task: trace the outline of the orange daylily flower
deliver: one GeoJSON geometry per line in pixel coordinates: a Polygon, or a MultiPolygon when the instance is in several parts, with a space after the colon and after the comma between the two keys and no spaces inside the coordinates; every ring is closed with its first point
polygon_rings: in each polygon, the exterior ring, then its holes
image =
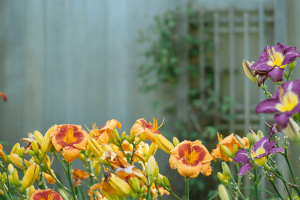
{"type": "Polygon", "coordinates": [[[54,128],[52,135],[52,143],[55,148],[57,152],[63,151],[62,153],[64,157],[64,158],[67,162],[71,162],[75,160],[79,155],[81,150],[86,150],[87,148],[87,141],[89,140],[89,136],[86,131],[82,129],[81,125],[76,125],[66,124],[64,125],[55,125],[54,128]]]}
{"type": "MultiPolygon", "coordinates": [[[[158,185],[158,189],[160,193],[161,196],[165,195],[163,194],[170,195],[170,194],[167,190],[163,189],[163,187],[158,185]]],[[[156,196],[158,196],[158,192],[156,188],[154,183],[152,183],[151,188],[151,193],[155,195],[156,196]]],[[[146,191],[147,193],[147,188],[146,191]]]]}
{"type": "Polygon", "coordinates": [[[150,140],[149,139],[154,143],[155,143],[155,134],[162,134],[157,130],[162,126],[163,122],[162,123],[158,128],[157,125],[157,121],[154,117],[153,120],[154,120],[153,125],[151,122],[147,123],[147,121],[143,118],[141,118],[136,121],[131,130],[135,135],[139,135],[140,133],[144,132],[146,137],[146,140],[150,140]]]}
{"type": "MultiPolygon", "coordinates": [[[[232,158],[228,157],[223,151],[222,152],[221,145],[225,145],[233,154],[233,147],[236,143],[238,149],[240,146],[239,142],[238,142],[233,133],[225,138],[223,139],[222,135],[220,136],[218,132],[218,137],[219,143],[217,144],[217,148],[212,150],[211,154],[214,160],[217,161],[217,158],[219,158],[225,161],[226,162],[232,161],[232,158]]],[[[246,137],[242,138],[242,139],[246,146],[248,146],[248,140],[246,137]]]]}
{"type": "Polygon", "coordinates": [[[39,190],[35,190],[30,198],[30,200],[63,200],[63,199],[58,193],[53,190],[49,189],[42,190],[38,189],[39,190]]]}
{"type": "Polygon", "coordinates": [[[169,161],[170,165],[172,169],[176,169],[177,167],[178,172],[183,176],[188,176],[192,178],[194,178],[198,176],[200,172],[205,176],[209,176],[211,173],[211,168],[210,164],[213,159],[212,157],[206,148],[202,143],[201,141],[197,140],[195,142],[187,141],[185,140],[179,144],[172,150],[171,151],[171,155],[169,161]]]}
{"type": "MultiPolygon", "coordinates": [[[[43,176],[44,176],[47,182],[47,183],[52,184],[54,184],[56,181],[51,175],[45,172],[43,172],[43,176]]],[[[57,176],[55,175],[53,170],[51,169],[52,172],[55,177],[57,176]]],[[[40,180],[40,177],[39,176],[35,179],[40,180]]]]}
{"type": "Polygon", "coordinates": [[[89,177],[89,173],[85,171],[78,169],[75,167],[76,168],[72,170],[72,179],[76,180],[75,181],[74,186],[74,188],[81,183],[82,180],[90,178],[89,177]]]}
{"type": "Polygon", "coordinates": [[[5,93],[1,92],[0,93],[0,97],[5,101],[7,101],[7,97],[5,93]]]}
{"type": "Polygon", "coordinates": [[[110,138],[113,139],[113,135],[112,135],[111,131],[117,127],[118,127],[119,131],[121,129],[121,125],[120,122],[114,119],[110,120],[108,120],[104,126],[103,126],[99,129],[98,125],[94,124],[93,125],[93,129],[94,130],[90,131],[90,137],[91,137],[95,138],[97,142],[101,145],[109,144],[108,143],[110,138]]]}

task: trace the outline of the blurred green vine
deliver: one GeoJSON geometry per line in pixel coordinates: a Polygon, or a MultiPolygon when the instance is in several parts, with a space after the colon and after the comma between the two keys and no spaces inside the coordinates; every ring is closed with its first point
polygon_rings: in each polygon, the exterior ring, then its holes
{"type": "MultiPolygon", "coordinates": [[[[230,108],[236,104],[233,98],[229,96],[223,96],[219,108],[214,107],[217,100],[214,90],[213,45],[213,39],[210,33],[210,24],[204,23],[204,31],[206,34],[205,42],[201,43],[198,37],[200,29],[199,26],[199,13],[190,7],[187,7],[185,13],[188,18],[188,24],[189,32],[185,35],[178,35],[178,26],[181,14],[178,9],[165,12],[162,16],[155,16],[155,33],[152,38],[148,32],[141,32],[141,36],[139,42],[149,45],[149,49],[144,54],[147,59],[139,67],[139,76],[142,80],[142,84],[139,88],[140,93],[147,93],[151,91],[158,91],[160,85],[165,85],[169,91],[174,92],[180,75],[178,66],[179,58],[179,49],[184,41],[189,44],[189,63],[186,69],[189,75],[189,92],[188,96],[191,116],[189,122],[175,121],[172,125],[175,130],[179,140],[187,139],[192,140],[201,140],[209,150],[216,147],[217,140],[216,137],[221,122],[226,122],[230,119],[236,117],[228,115],[230,108]],[[205,91],[200,91],[199,84],[199,45],[204,45],[205,53],[205,83],[205,91]],[[205,102],[200,101],[200,93],[205,95],[205,102]]],[[[190,183],[191,188],[195,188],[191,192],[191,199],[207,198],[213,195],[217,187],[218,181],[216,174],[212,174],[211,176],[191,179],[190,183]]],[[[164,106],[163,111],[172,117],[176,111],[176,105],[166,106],[155,100],[152,105],[154,109],[160,106],[164,106]]],[[[211,167],[217,167],[213,161],[211,167]]]]}

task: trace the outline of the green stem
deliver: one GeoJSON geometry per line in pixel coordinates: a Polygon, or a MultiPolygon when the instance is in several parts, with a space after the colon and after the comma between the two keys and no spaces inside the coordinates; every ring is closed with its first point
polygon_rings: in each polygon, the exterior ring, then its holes
{"type": "Polygon", "coordinates": [[[185,176],[185,190],[186,200],[189,200],[189,185],[188,180],[189,182],[189,177],[187,176],[185,176]]]}
{"type": "Polygon", "coordinates": [[[270,92],[268,92],[266,88],[267,88],[263,83],[260,87],[264,90],[264,95],[265,93],[267,97],[270,98],[272,97],[270,96],[272,96],[270,92]]]}
{"type": "MultiPolygon", "coordinates": [[[[242,177],[238,175],[238,181],[237,186],[240,191],[241,179],[242,177]]],[[[238,163],[235,163],[237,167],[238,172],[239,172],[239,168],[240,168],[238,163]]]]}
{"type": "Polygon", "coordinates": [[[163,200],[161,198],[161,195],[157,185],[157,182],[155,182],[155,187],[156,187],[159,199],[159,200],[163,200]]]}
{"type": "Polygon", "coordinates": [[[127,162],[131,164],[130,162],[131,160],[128,155],[129,154],[125,154],[125,152],[122,146],[122,144],[120,144],[119,147],[126,158],[127,162]]]}
{"type": "MultiPolygon", "coordinates": [[[[284,152],[284,156],[290,170],[292,177],[294,185],[295,184],[297,184],[297,182],[295,174],[292,166],[290,162],[290,160],[287,153],[287,149],[285,147],[284,152]]],[[[296,191],[298,195],[299,198],[300,196],[300,192],[299,185],[296,189],[296,191]]]]}
{"type": "Polygon", "coordinates": [[[67,174],[68,181],[71,189],[72,197],[73,195],[73,200],[77,200],[75,193],[75,192],[72,181],[72,162],[66,162],[67,171],[66,176],[67,174]]]}
{"type": "Polygon", "coordinates": [[[150,184],[147,186],[148,190],[147,195],[147,199],[145,200],[150,200],[151,187],[152,183],[151,181],[150,184]]]}
{"type": "Polygon", "coordinates": [[[51,169],[49,174],[56,180],[56,181],[60,186],[68,192],[71,193],[71,191],[62,184],[56,177],[52,172],[51,169]]]}
{"type": "Polygon", "coordinates": [[[179,200],[181,200],[171,189],[165,188],[163,189],[165,189],[169,192],[171,192],[169,193],[173,195],[173,196],[179,200]]]}
{"type": "Polygon", "coordinates": [[[48,187],[47,188],[47,183],[43,175],[42,166],[43,168],[42,164],[42,160],[40,159],[39,159],[40,173],[39,171],[40,175],[39,174],[40,178],[40,181],[38,185],[40,189],[47,189],[48,187]]]}
{"type": "Polygon", "coordinates": [[[63,168],[64,171],[67,175],[67,169],[63,162],[58,156],[56,151],[54,151],[53,154],[54,156],[59,162],[63,168]]]}
{"type": "Polygon", "coordinates": [[[288,187],[287,186],[285,182],[283,180],[283,183],[285,187],[289,197],[289,199],[293,199],[288,187]]]}
{"type": "Polygon", "coordinates": [[[94,185],[94,180],[93,179],[94,177],[93,172],[94,174],[93,170],[92,161],[90,160],[88,161],[88,165],[89,179],[89,183],[90,187],[94,185]]]}
{"type": "Polygon", "coordinates": [[[10,193],[7,193],[5,186],[4,188],[5,184],[4,183],[0,184],[2,185],[2,191],[4,192],[3,194],[6,198],[6,199],[11,200],[14,198],[11,198],[10,193]]]}
{"type": "Polygon", "coordinates": [[[257,185],[258,184],[257,181],[257,168],[255,165],[254,174],[254,181],[255,195],[255,199],[258,200],[259,200],[259,193],[257,185]]]}
{"type": "Polygon", "coordinates": [[[268,177],[268,178],[272,185],[278,196],[283,200],[285,199],[283,198],[278,190],[278,189],[275,183],[274,182],[273,178],[269,176],[268,177]]]}

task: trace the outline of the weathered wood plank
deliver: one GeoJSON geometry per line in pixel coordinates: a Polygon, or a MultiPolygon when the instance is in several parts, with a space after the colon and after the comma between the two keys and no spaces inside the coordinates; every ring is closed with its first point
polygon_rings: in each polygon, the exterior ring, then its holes
{"type": "MultiPolygon", "coordinates": [[[[229,32],[229,87],[230,93],[229,93],[231,98],[236,101],[236,94],[235,89],[236,91],[235,82],[235,64],[234,60],[235,56],[235,49],[236,51],[235,45],[234,20],[234,11],[233,2],[230,2],[230,6],[228,12],[229,20],[228,24],[229,32]]],[[[229,122],[229,133],[234,133],[235,129],[234,119],[231,119],[229,122]]],[[[235,110],[234,106],[231,105],[230,110],[230,115],[234,116],[233,115],[235,114],[235,110]]]]}

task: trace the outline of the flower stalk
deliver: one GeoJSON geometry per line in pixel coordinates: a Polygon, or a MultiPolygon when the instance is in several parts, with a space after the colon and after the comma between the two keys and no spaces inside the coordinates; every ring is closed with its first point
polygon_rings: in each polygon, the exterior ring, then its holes
{"type": "Polygon", "coordinates": [[[189,178],[187,175],[185,178],[185,190],[186,200],[189,200],[189,185],[188,180],[189,182],[189,178]]]}

